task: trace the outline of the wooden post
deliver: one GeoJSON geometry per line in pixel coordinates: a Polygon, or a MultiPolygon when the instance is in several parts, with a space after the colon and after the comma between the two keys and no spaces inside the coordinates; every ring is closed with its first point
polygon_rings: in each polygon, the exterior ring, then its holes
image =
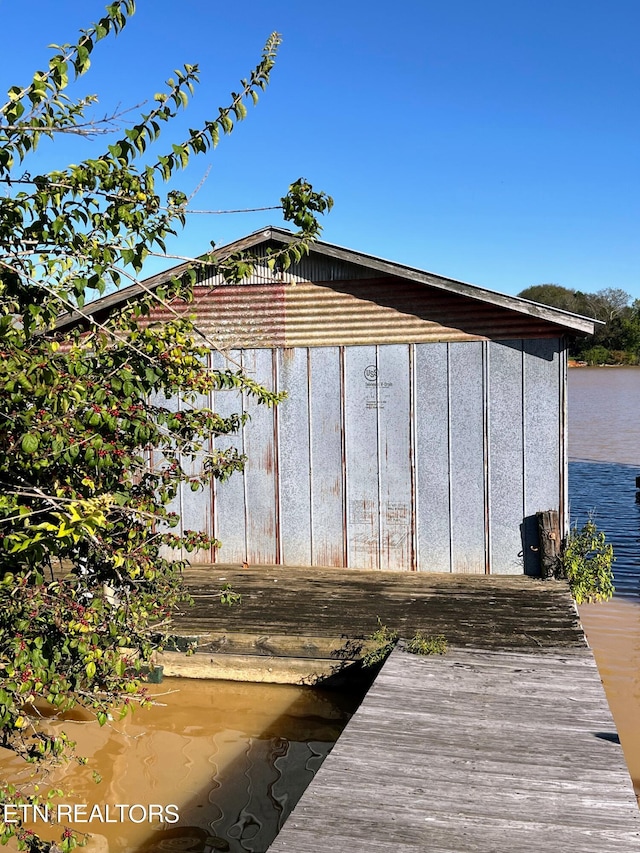
{"type": "Polygon", "coordinates": [[[554,510],[537,512],[540,549],[541,575],[543,579],[551,579],[558,576],[560,565],[560,556],[561,542],[558,516],[558,512],[554,510]]]}

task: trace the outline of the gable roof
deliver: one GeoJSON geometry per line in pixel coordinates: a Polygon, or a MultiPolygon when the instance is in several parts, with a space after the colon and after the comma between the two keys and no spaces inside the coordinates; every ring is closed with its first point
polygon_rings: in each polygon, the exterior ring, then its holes
{"type": "MultiPolygon", "coordinates": [[[[336,261],[350,271],[353,278],[375,280],[391,278],[446,295],[474,301],[478,306],[512,312],[556,327],[559,334],[592,334],[599,321],[518,297],[504,294],[474,285],[321,241],[315,241],[310,248],[309,258],[327,262],[336,261]]],[[[158,287],[187,270],[191,266],[188,262],[176,266],[148,278],[141,283],[132,285],[87,304],[82,311],[62,315],[58,323],[58,329],[74,325],[88,316],[104,316],[114,309],[158,287]]],[[[269,226],[215,250],[216,259],[223,260],[239,252],[263,249],[268,245],[289,245],[295,242],[296,236],[285,228],[269,226]]],[[[296,263],[287,272],[295,280],[296,263]]],[[[333,278],[324,285],[339,284],[333,278]]],[[[303,276],[297,280],[309,280],[308,276],[303,276]]]]}

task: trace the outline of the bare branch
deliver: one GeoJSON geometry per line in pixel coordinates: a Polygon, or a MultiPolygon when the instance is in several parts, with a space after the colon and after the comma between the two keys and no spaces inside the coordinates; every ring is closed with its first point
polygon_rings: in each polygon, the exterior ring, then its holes
{"type": "MultiPolygon", "coordinates": [[[[122,110],[117,109],[110,115],[105,115],[101,118],[96,118],[72,125],[44,127],[40,126],[31,126],[25,123],[14,125],[0,124],[0,133],[7,132],[61,134],[75,135],[87,138],[93,138],[100,135],[106,135],[120,130],[122,125],[122,117],[129,113],[142,107],[145,102],[140,103],[122,110]]],[[[19,183],[19,179],[9,181],[19,183]]],[[[9,179],[2,179],[6,182],[9,179]]]]}

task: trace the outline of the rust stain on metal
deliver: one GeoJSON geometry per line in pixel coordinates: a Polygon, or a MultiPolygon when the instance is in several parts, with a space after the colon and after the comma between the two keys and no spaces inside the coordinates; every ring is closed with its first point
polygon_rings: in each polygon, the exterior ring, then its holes
{"type": "Polygon", "coordinates": [[[272,444],[267,444],[262,455],[262,468],[266,473],[271,474],[274,472],[274,449],[272,444]]]}
{"type": "Polygon", "coordinates": [[[318,556],[317,565],[331,567],[342,567],[344,564],[344,555],[341,549],[337,546],[325,545],[319,549],[318,556]]]}
{"type": "MultiPolygon", "coordinates": [[[[197,313],[199,327],[222,347],[278,347],[322,346],[502,339],[525,337],[558,337],[557,326],[533,316],[520,314],[497,305],[473,301],[467,297],[403,279],[387,276],[376,278],[333,279],[313,282],[302,281],[293,287],[267,277],[260,283],[195,287],[194,304],[175,301],[171,307],[186,315],[197,313]]],[[[172,312],[163,306],[155,306],[145,323],[166,321],[172,318],[172,312]]]]}
{"type": "Polygon", "coordinates": [[[342,482],[341,478],[336,478],[331,485],[329,489],[329,493],[334,496],[340,497],[342,493],[342,482]]]}

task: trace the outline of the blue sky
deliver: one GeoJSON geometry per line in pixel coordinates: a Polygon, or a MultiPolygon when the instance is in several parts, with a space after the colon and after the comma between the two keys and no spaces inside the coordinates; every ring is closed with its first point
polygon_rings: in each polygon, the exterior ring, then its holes
{"type": "MultiPolygon", "coordinates": [[[[276,203],[290,182],[302,175],[336,199],[322,235],[327,241],[511,294],[543,281],[589,291],[618,286],[640,299],[640,118],[638,113],[640,4],[633,0],[449,0],[400,0],[393,4],[342,0],[311,4],[295,0],[220,2],[213,0],[138,0],[138,11],[119,38],[100,44],[88,75],[72,90],[74,94],[98,93],[101,113],[150,99],[176,66],[199,62],[202,82],[184,118],[189,127],[214,113],[258,59],[268,33],[279,30],[284,38],[270,87],[242,125],[213,153],[196,160],[181,177],[181,186],[190,194],[210,171],[193,204],[201,210],[254,207],[276,203]]],[[[0,0],[3,40],[0,75],[3,88],[29,81],[32,71],[47,64],[49,43],[73,40],[78,29],[101,16],[104,4],[96,0],[32,0],[28,3],[0,0]]],[[[270,223],[282,224],[277,211],[229,216],[193,216],[173,251],[187,256],[204,250],[211,239],[221,244],[270,223]]],[[[31,173],[93,155],[106,143],[60,138],[27,164],[31,173]]],[[[165,142],[181,141],[178,126],[165,142]]]]}

